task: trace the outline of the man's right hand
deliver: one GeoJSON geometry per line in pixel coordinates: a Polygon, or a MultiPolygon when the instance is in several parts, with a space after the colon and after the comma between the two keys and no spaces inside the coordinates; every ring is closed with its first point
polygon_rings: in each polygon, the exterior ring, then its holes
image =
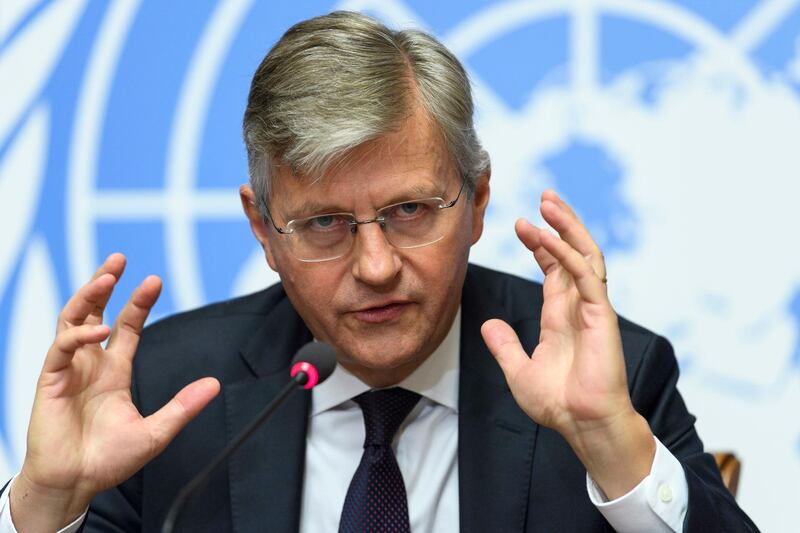
{"type": "Polygon", "coordinates": [[[55,340],[48,352],[38,382],[27,438],[27,450],[22,470],[10,489],[10,505],[14,524],[20,532],[58,530],[73,521],[84,512],[94,495],[127,479],[163,450],[176,434],[216,396],[221,387],[215,378],[204,378],[187,385],[169,402],[154,414],[143,418],[132,401],[130,390],[133,359],[145,321],[161,290],[161,280],[155,276],[148,277],[136,288],[116,320],[113,329],[103,324],[104,309],[125,266],[125,256],[114,254],[107,258],[89,283],[79,289],[66,304],[59,316],[55,340]],[[105,349],[100,343],[108,339],[105,349]]]}

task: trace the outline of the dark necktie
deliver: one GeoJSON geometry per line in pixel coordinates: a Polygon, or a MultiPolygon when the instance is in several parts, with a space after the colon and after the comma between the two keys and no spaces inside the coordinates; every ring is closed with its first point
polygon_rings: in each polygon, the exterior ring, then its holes
{"type": "Polygon", "coordinates": [[[366,392],[354,398],[361,408],[364,416],[366,434],[362,459],[351,481],[343,507],[339,529],[339,533],[382,533],[386,532],[409,533],[410,529],[406,491],[404,482],[391,446],[394,436],[398,429],[420,398],[419,394],[399,388],[366,392]]]}

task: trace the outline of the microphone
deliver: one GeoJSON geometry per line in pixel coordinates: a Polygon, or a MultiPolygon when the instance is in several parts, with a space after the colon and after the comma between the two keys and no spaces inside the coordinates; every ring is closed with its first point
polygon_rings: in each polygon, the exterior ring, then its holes
{"type": "Polygon", "coordinates": [[[162,527],[162,533],[172,533],[180,513],[188,498],[205,483],[214,471],[229,459],[254,432],[299,388],[310,389],[326,380],[333,372],[336,366],[336,359],[334,351],[328,344],[316,341],[305,344],[293,358],[290,373],[291,378],[289,382],[279,393],[240,434],[229,443],[217,456],[214,460],[185,485],[181,489],[170,507],[162,527]]]}
{"type": "Polygon", "coordinates": [[[290,374],[297,384],[302,386],[306,389],[310,389],[327,379],[334,371],[336,364],[336,359],[334,351],[329,345],[319,342],[309,342],[302,347],[293,359],[290,374]]]}

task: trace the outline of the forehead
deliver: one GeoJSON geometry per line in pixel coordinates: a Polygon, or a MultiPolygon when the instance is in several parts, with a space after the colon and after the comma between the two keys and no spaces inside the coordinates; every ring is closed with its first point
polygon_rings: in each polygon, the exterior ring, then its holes
{"type": "Polygon", "coordinates": [[[295,217],[327,210],[355,211],[359,206],[379,207],[395,201],[426,196],[440,196],[454,183],[459,183],[455,165],[439,128],[419,107],[394,131],[358,146],[330,164],[322,176],[315,177],[302,174],[294,174],[288,167],[279,167],[273,174],[271,202],[286,215],[295,217]]]}

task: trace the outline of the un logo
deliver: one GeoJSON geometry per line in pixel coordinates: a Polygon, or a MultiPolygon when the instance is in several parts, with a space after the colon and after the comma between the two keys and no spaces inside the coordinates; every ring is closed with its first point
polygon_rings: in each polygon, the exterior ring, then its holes
{"type": "Polygon", "coordinates": [[[607,256],[611,295],[617,311],[672,339],[681,365],[683,393],[697,415],[706,446],[722,449],[734,444],[746,467],[739,499],[762,527],[791,522],[791,499],[800,469],[800,424],[777,428],[774,420],[795,420],[800,392],[800,262],[789,228],[800,227],[797,213],[800,122],[800,8],[792,1],[703,2],[640,0],[540,0],[497,2],[424,2],[420,0],[360,0],[290,4],[234,0],[183,3],[123,0],[107,3],[57,0],[11,3],[0,22],[0,80],[4,80],[0,124],[0,378],[0,473],[11,474],[20,464],[34,384],[61,305],[111,250],[126,252],[130,266],[108,310],[113,317],[134,285],[148,273],[163,275],[166,289],[153,313],[156,317],[262,288],[275,281],[241,216],[236,187],[248,179],[239,125],[252,72],[273,42],[295,21],[335,9],[363,10],[394,26],[419,26],[437,34],[466,65],[474,85],[479,132],[493,160],[492,196],[484,235],[471,260],[528,277],[538,277],[534,263],[513,235],[513,221],[521,215],[542,222],[533,208],[543,188],[555,187],[577,209],[607,256]],[[776,487],[770,500],[785,498],[782,517],[758,492],[764,486],[776,487]]]}

